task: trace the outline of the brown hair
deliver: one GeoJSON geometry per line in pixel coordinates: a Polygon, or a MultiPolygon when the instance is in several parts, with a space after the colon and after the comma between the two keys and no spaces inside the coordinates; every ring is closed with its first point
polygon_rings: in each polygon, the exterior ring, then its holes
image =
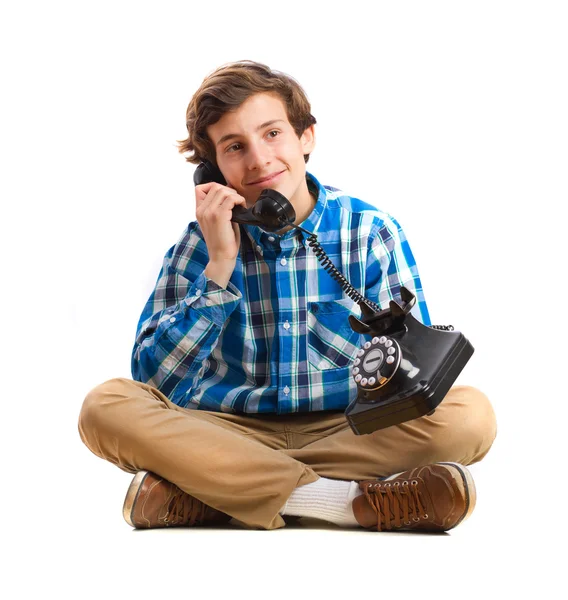
{"type": "MultiPolygon", "coordinates": [[[[310,111],[311,107],[305,92],[296,80],[281,72],[272,70],[264,64],[246,60],[223,65],[206,77],[188,105],[186,113],[186,126],[189,134],[187,139],[178,142],[179,153],[194,152],[186,157],[186,161],[197,164],[206,159],[216,165],[216,156],[214,147],[207,134],[207,127],[214,124],[226,113],[237,109],[243,102],[256,93],[270,92],[278,94],[283,101],[286,108],[289,121],[299,138],[310,125],[317,123],[310,111]]],[[[307,164],[309,158],[309,154],[303,157],[307,164]]]]}

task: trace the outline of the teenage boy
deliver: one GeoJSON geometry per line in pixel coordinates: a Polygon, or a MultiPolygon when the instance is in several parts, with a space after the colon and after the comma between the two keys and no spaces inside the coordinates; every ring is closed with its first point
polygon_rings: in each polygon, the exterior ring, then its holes
{"type": "Polygon", "coordinates": [[[363,338],[349,327],[348,315],[360,315],[359,307],[319,263],[302,231],[290,228],[274,233],[230,221],[234,206],[252,207],[265,187],[275,189],[291,200],[298,224],[315,235],[337,268],[361,294],[384,307],[405,286],[418,298],[412,314],[426,325],[431,325],[417,267],[402,228],[393,217],[371,205],[322,184],[305,169],[315,143],[315,119],[303,90],[293,78],[250,60],[222,66],[205,79],[187,107],[188,138],[179,144],[191,164],[209,161],[219,168],[227,184],[207,183],[195,187],[196,218],[166,255],[158,280],[140,318],[132,358],[132,379],[114,379],[94,388],[85,399],[79,419],[80,436],[92,452],[134,475],[123,506],[124,519],[134,528],[205,525],[235,520],[250,528],[275,529],[285,526],[285,515],[318,518],[343,526],[382,530],[448,531],[468,517],[475,506],[475,486],[466,466],[485,457],[496,435],[495,414],[486,396],[474,387],[454,385],[433,414],[362,436],[352,433],[343,412],[357,394],[351,368],[363,338]]]}

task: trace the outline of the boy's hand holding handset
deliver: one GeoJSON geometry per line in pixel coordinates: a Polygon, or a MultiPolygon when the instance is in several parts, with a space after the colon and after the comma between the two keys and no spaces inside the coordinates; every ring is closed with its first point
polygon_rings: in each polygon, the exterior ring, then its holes
{"type": "Polygon", "coordinates": [[[246,207],[246,200],[233,189],[215,182],[199,184],[195,188],[196,210],[196,217],[204,237],[209,256],[209,262],[205,270],[205,275],[222,287],[226,288],[235,266],[240,244],[240,233],[238,224],[231,222],[233,207],[238,206],[246,207]]]}

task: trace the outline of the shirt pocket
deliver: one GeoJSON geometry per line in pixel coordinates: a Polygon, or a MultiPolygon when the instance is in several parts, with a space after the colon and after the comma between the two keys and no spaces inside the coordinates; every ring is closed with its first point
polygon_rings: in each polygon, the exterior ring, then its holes
{"type": "Polygon", "coordinates": [[[351,329],[348,319],[349,315],[360,316],[360,310],[357,304],[351,299],[310,303],[307,315],[307,351],[308,361],[311,365],[319,370],[325,370],[341,368],[350,365],[355,358],[360,346],[361,335],[351,329]]]}

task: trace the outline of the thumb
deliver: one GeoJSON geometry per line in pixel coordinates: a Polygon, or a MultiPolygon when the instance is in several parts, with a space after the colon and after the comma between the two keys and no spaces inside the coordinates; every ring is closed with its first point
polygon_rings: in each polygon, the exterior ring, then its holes
{"type": "Polygon", "coordinates": [[[235,235],[237,246],[241,247],[240,246],[241,237],[240,234],[240,229],[239,224],[235,223],[231,223],[235,235]]]}

